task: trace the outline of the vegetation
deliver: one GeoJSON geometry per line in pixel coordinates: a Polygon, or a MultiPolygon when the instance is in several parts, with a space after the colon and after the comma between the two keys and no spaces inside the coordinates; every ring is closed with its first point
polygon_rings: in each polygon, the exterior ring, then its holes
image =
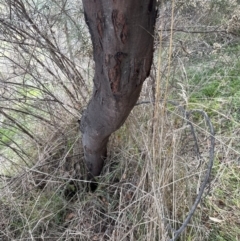
{"type": "Polygon", "coordinates": [[[108,147],[108,156],[101,175],[97,180],[99,184],[95,192],[88,192],[85,179],[86,173],[78,121],[90,97],[94,65],[92,59],[92,49],[87,28],[84,23],[81,1],[6,1],[0,3],[0,191],[0,240],[150,240],[168,240],[173,237],[169,225],[176,229],[181,225],[193,204],[206,172],[210,146],[208,125],[201,113],[193,113],[189,116],[190,126],[183,113],[196,109],[205,111],[213,123],[216,141],[214,163],[209,185],[187,228],[181,235],[179,240],[236,241],[240,239],[240,202],[240,176],[239,172],[240,162],[240,81],[239,77],[240,57],[239,32],[239,1],[232,0],[190,1],[165,1],[159,8],[159,15],[156,28],[154,62],[149,78],[145,81],[139,101],[124,124],[110,139],[108,147]],[[200,152],[196,152],[196,142],[192,133],[193,126],[200,152]]]}

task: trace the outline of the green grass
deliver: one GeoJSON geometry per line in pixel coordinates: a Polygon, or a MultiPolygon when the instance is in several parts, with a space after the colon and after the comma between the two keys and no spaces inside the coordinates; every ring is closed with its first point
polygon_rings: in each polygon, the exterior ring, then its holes
{"type": "Polygon", "coordinates": [[[240,183],[239,166],[232,164],[226,166],[220,163],[215,163],[214,169],[213,173],[216,179],[213,185],[211,195],[206,199],[205,203],[206,207],[209,211],[209,216],[218,218],[220,220],[220,223],[211,222],[211,230],[209,240],[226,240],[238,241],[240,237],[240,225],[239,221],[240,209],[240,204],[239,200],[240,192],[239,194],[240,183]]]}
{"type": "Polygon", "coordinates": [[[208,240],[213,241],[236,241],[240,240],[240,225],[239,221],[240,211],[240,187],[239,160],[239,134],[234,135],[235,131],[238,134],[240,125],[240,58],[234,58],[240,54],[240,45],[226,48],[219,53],[214,55],[211,61],[201,62],[201,68],[194,68],[192,65],[187,71],[189,82],[189,94],[190,92],[189,105],[190,108],[201,108],[206,110],[213,122],[217,137],[216,154],[216,160],[214,164],[212,175],[213,181],[212,180],[210,195],[207,196],[203,204],[207,210],[206,215],[217,219],[217,221],[211,221],[211,218],[207,223],[207,227],[209,231],[209,235],[208,240]],[[214,60],[218,62],[213,64],[214,60]],[[224,61],[228,58],[228,62],[224,61]]]}

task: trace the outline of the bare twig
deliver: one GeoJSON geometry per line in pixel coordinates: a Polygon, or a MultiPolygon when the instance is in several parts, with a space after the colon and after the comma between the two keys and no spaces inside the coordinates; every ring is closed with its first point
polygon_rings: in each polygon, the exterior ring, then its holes
{"type": "Polygon", "coordinates": [[[193,30],[179,29],[173,28],[175,29],[160,29],[158,30],[159,32],[164,31],[170,32],[171,31],[177,32],[181,32],[193,34],[205,34],[218,33],[231,34],[235,36],[240,36],[235,33],[225,30],[218,30],[219,26],[218,28],[216,28],[212,30],[203,31],[195,30],[197,31],[193,30]]]}
{"type": "Polygon", "coordinates": [[[203,181],[198,194],[192,207],[182,225],[179,229],[174,232],[174,237],[168,241],[175,241],[188,225],[197,207],[200,202],[205,189],[206,189],[207,185],[208,184],[212,168],[214,159],[214,155],[215,139],[214,129],[209,117],[208,117],[207,113],[202,110],[193,110],[188,112],[188,116],[194,113],[198,113],[202,114],[208,126],[210,137],[209,135],[210,140],[209,155],[209,159],[208,166],[205,177],[203,181]]]}
{"type": "MultiPolygon", "coordinates": [[[[214,159],[214,155],[215,139],[214,129],[210,119],[205,111],[201,110],[196,110],[186,111],[183,107],[176,103],[172,101],[168,101],[168,103],[169,103],[180,108],[181,112],[183,113],[183,117],[187,122],[190,125],[192,134],[194,139],[197,156],[201,160],[198,144],[196,136],[193,125],[189,119],[190,116],[195,113],[200,113],[204,118],[206,122],[209,129],[210,146],[209,149],[209,157],[208,168],[207,168],[205,177],[200,188],[197,196],[194,203],[191,208],[186,218],[183,222],[181,226],[178,230],[174,230],[171,226],[169,229],[170,232],[173,233],[173,238],[168,241],[175,241],[188,225],[196,209],[202,198],[203,193],[206,188],[209,181],[214,159]]],[[[136,105],[146,104],[153,103],[152,101],[141,101],[143,102],[138,102],[136,105]]]]}

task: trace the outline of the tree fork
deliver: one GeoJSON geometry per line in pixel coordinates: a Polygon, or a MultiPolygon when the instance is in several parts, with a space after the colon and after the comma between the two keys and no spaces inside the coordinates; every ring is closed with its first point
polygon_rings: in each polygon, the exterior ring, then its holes
{"type": "Polygon", "coordinates": [[[95,64],[94,85],[92,97],[81,119],[82,142],[84,150],[84,154],[86,163],[90,177],[98,176],[101,172],[107,153],[107,145],[110,135],[119,128],[125,121],[138,99],[140,94],[143,82],[149,75],[151,67],[153,56],[154,28],[156,16],[156,0],[83,0],[85,19],[89,29],[93,46],[93,53],[95,64]]]}

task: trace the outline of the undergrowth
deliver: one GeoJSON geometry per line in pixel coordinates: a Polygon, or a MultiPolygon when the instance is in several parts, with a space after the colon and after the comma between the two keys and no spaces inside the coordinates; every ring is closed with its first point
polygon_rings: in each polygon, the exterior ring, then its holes
{"type": "MultiPolygon", "coordinates": [[[[69,72],[57,72],[57,63],[49,61],[47,50],[36,47],[39,51],[31,65],[31,75],[23,73],[18,68],[9,66],[9,70],[5,71],[1,62],[1,78],[8,80],[15,78],[9,85],[9,89],[1,89],[1,111],[10,117],[0,115],[0,240],[58,240],[85,241],[89,240],[138,241],[166,241],[173,237],[173,229],[178,229],[186,217],[194,202],[206,172],[209,158],[209,129],[202,115],[195,113],[189,117],[196,136],[195,141],[191,127],[184,113],[193,109],[198,109],[206,111],[214,126],[216,143],[214,164],[209,184],[193,217],[178,240],[205,241],[238,241],[240,232],[240,186],[240,139],[240,49],[237,36],[225,32],[224,28],[232,29],[227,16],[235,11],[238,2],[213,1],[210,9],[201,9],[207,17],[203,19],[198,8],[202,1],[186,1],[185,5],[177,3],[176,24],[182,31],[177,31],[171,36],[167,29],[172,20],[167,0],[161,11],[157,29],[166,28],[162,33],[162,38],[156,37],[156,46],[155,58],[150,77],[145,81],[139,101],[125,123],[110,139],[107,158],[102,174],[96,180],[98,186],[95,192],[90,192],[86,176],[79,124],[81,112],[86,105],[92,85],[91,80],[94,67],[90,59],[92,50],[88,43],[85,27],[81,37],[79,26],[71,21],[66,21],[65,29],[70,26],[74,29],[62,32],[66,61],[69,72]],[[79,80],[82,75],[85,80],[84,91],[77,88],[70,74],[77,69],[79,80]],[[207,29],[210,33],[194,33],[195,25],[184,32],[186,23],[191,24],[197,22],[203,25],[200,29],[207,29]],[[221,32],[211,32],[213,28],[210,24],[221,24],[221,32]],[[169,38],[173,43],[169,50],[169,38]],[[79,58],[85,61],[82,67],[79,58]],[[207,14],[211,10],[214,18],[207,14]],[[196,151],[196,140],[200,152],[196,151]],[[75,41],[74,35],[82,41],[75,41]],[[50,73],[46,71],[46,67],[50,68],[50,73]],[[68,56],[74,61],[70,63],[68,56]],[[162,61],[157,63],[157,57],[162,61]],[[209,26],[204,25],[208,20],[209,26]]],[[[15,54],[9,42],[1,45],[1,58],[12,56],[15,61],[15,54]]],[[[73,11],[73,16],[79,21],[80,12],[73,11]]]]}

